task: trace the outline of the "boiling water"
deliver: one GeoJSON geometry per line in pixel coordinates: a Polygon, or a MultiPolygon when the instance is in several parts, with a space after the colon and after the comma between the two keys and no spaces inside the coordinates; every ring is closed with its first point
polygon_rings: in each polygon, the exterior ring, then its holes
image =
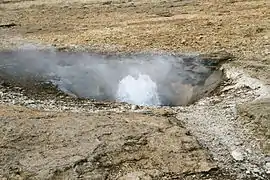
{"type": "Polygon", "coordinates": [[[144,74],[140,74],[136,77],[132,77],[134,76],[129,75],[123,78],[119,83],[117,93],[117,100],[130,103],[132,104],[141,105],[161,105],[157,90],[157,86],[155,82],[151,80],[151,79],[148,75],[144,74]]]}

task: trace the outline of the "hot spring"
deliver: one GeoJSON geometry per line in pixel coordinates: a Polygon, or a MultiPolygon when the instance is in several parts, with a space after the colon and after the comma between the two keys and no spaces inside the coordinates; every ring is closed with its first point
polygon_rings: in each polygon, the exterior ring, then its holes
{"type": "Polygon", "coordinates": [[[26,82],[34,80],[40,83],[51,83],[63,92],[76,97],[94,99],[100,101],[117,101],[140,105],[160,106],[165,105],[173,106],[180,105],[187,105],[210,93],[219,85],[222,80],[223,74],[220,68],[220,64],[221,60],[215,57],[210,57],[198,55],[190,55],[162,53],[143,53],[119,55],[112,55],[96,54],[76,52],[60,52],[52,50],[21,49],[23,50],[5,51],[0,52],[0,79],[7,81],[11,80],[19,86],[23,87],[26,82]]]}

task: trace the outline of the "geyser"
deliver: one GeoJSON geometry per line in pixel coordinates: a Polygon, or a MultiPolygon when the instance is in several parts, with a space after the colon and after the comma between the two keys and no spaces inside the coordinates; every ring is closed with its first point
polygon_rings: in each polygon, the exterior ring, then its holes
{"type": "Polygon", "coordinates": [[[89,98],[98,100],[121,101],[141,105],[186,105],[193,102],[204,95],[209,93],[215,89],[222,80],[222,72],[219,67],[224,58],[195,55],[149,54],[110,55],[92,54],[88,53],[60,52],[53,50],[46,50],[25,49],[21,50],[0,52],[0,78],[6,80],[11,80],[19,86],[24,86],[26,81],[33,80],[37,81],[41,83],[48,82],[52,83],[64,92],[80,98],[89,98]]]}
{"type": "Polygon", "coordinates": [[[117,100],[130,103],[132,104],[143,105],[161,105],[159,98],[157,86],[155,82],[150,79],[149,75],[143,74],[139,74],[137,78],[132,77],[134,76],[129,75],[120,80],[118,87],[117,94],[117,100]]]}

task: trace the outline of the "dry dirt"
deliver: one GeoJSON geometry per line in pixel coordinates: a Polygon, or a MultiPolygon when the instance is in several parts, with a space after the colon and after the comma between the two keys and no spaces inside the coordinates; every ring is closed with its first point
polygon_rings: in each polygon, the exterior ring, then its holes
{"type": "Polygon", "coordinates": [[[59,0],[55,1],[47,0],[19,1],[7,0],[0,3],[0,10],[1,24],[8,24],[13,23],[17,25],[6,30],[1,28],[2,39],[1,44],[6,46],[8,41],[14,42],[21,39],[23,44],[31,40],[36,43],[53,44],[60,48],[82,46],[90,50],[103,51],[147,51],[152,50],[157,51],[196,52],[209,52],[225,50],[237,57],[236,64],[241,66],[248,70],[255,76],[265,80],[269,83],[269,58],[270,54],[269,50],[270,34],[270,2],[266,0],[251,0],[245,1],[229,0],[213,1],[209,0],[205,1],[190,0],[150,1],[141,0],[137,1],[126,1],[122,0],[106,1],[82,0],[67,1],[59,0]]]}
{"type": "Polygon", "coordinates": [[[211,0],[204,1],[192,0],[170,0],[166,1],[126,0],[117,1],[75,0],[64,1],[60,0],[1,0],[0,5],[0,49],[8,49],[31,44],[43,46],[53,46],[60,50],[67,50],[123,53],[121,52],[162,51],[184,53],[226,51],[234,55],[234,61],[228,63],[224,66],[227,78],[224,83],[213,96],[204,98],[190,106],[182,107],[147,108],[143,107],[134,108],[128,104],[98,103],[76,100],[63,96],[54,98],[45,94],[43,98],[31,96],[20,88],[7,86],[5,82],[0,82],[0,178],[5,179],[155,179],[270,179],[269,104],[270,90],[269,86],[270,80],[270,1],[266,0],[223,0],[219,1],[211,0]]]}
{"type": "Polygon", "coordinates": [[[178,125],[175,118],[167,118],[155,116],[149,116],[137,113],[124,113],[120,114],[112,113],[104,113],[94,114],[46,112],[42,112],[14,106],[10,107],[5,106],[1,106],[1,131],[4,135],[1,144],[1,149],[4,150],[1,154],[1,174],[5,174],[11,177],[17,174],[27,179],[35,177],[37,179],[74,179],[78,178],[87,179],[124,179],[128,176],[134,176],[138,175],[150,178],[150,174],[157,179],[165,176],[170,173],[183,178],[185,174],[202,172],[210,170],[216,166],[207,159],[209,159],[207,151],[200,147],[195,138],[190,135],[187,130],[178,125]]]}

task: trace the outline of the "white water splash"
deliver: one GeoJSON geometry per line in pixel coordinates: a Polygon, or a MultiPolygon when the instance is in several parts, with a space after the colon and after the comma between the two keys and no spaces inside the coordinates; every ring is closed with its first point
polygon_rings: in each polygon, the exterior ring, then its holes
{"type": "Polygon", "coordinates": [[[151,80],[151,78],[147,75],[143,74],[139,74],[137,78],[132,77],[134,76],[129,75],[122,79],[119,83],[117,93],[117,99],[120,101],[138,105],[161,105],[157,90],[157,86],[155,82],[151,80]]]}

